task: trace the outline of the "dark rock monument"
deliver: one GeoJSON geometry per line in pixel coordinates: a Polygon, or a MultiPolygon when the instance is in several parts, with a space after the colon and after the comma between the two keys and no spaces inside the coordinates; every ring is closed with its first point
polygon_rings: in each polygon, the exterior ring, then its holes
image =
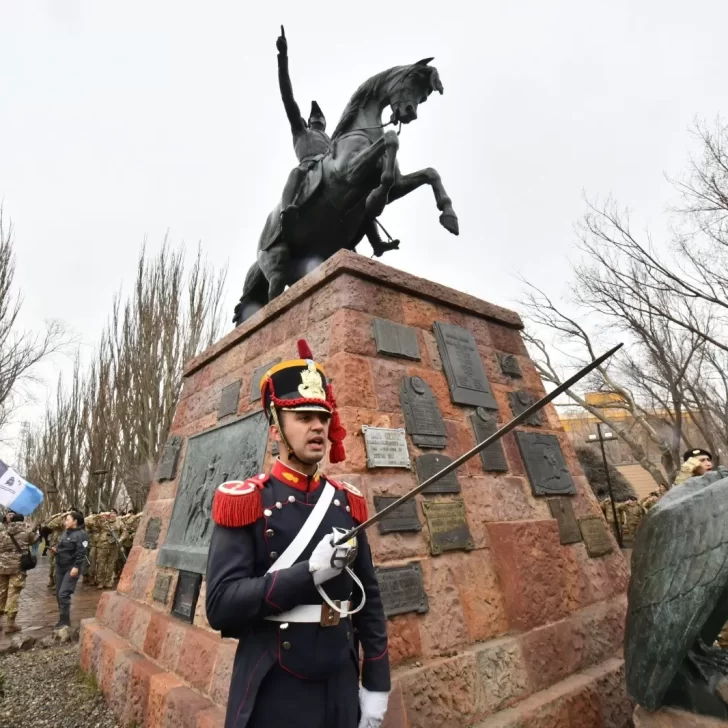
{"type": "MultiPolygon", "coordinates": [[[[628,595],[628,610],[625,639],[626,680],[629,693],[647,711],[658,711],[664,706],[728,720],[728,652],[714,646],[715,639],[728,618],[728,468],[719,468],[700,477],[693,478],[669,491],[646,513],[637,532],[632,559],[632,571],[628,595]]],[[[651,724],[643,711],[642,725],[651,724]]]]}

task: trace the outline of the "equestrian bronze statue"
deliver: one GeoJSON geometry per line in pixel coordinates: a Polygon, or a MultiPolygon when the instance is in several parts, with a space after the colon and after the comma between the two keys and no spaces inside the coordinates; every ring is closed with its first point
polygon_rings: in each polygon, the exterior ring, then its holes
{"type": "Polygon", "coordinates": [[[411,65],[394,67],[376,75],[364,82],[351,98],[330,138],[326,134],[326,120],[318,104],[313,102],[308,122],[303,119],[294,97],[288,69],[288,45],[283,29],[277,42],[279,82],[285,110],[290,123],[298,165],[289,175],[281,200],[268,216],[258,244],[257,260],[247,274],[241,299],[236,307],[233,322],[239,324],[340,249],[354,250],[363,237],[367,237],[376,256],[399,246],[397,241],[382,242],[377,229],[377,220],[385,206],[425,184],[432,186],[442,225],[451,233],[458,235],[458,219],[437,171],[431,167],[403,176],[397,164],[399,134],[386,126],[407,124],[417,119],[419,107],[433,91],[444,92],[436,67],[430,65],[431,57],[411,65]],[[392,108],[390,121],[383,125],[382,114],[387,106],[392,108]]]}

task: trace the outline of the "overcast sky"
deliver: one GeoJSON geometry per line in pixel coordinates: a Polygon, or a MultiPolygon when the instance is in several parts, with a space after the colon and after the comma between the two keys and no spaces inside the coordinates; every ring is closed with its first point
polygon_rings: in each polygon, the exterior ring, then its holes
{"type": "Polygon", "coordinates": [[[420,107],[419,119],[402,130],[399,160],[404,173],[432,165],[439,171],[461,221],[458,239],[441,229],[431,192],[425,187],[387,208],[381,221],[403,244],[383,259],[386,263],[500,304],[510,305],[517,294],[516,273],[554,292],[563,288],[565,263],[574,243],[573,224],[583,210],[583,194],[615,197],[635,211],[640,222],[654,224],[672,198],[663,174],[680,172],[692,144],[687,130],[695,117],[712,119],[726,108],[728,3],[663,0],[484,2],[293,3],[287,0],[265,3],[134,0],[0,0],[0,198],[16,229],[17,279],[24,293],[23,323],[38,328],[49,317],[61,318],[90,348],[109,314],[113,293],[131,280],[144,236],[155,249],[168,229],[173,242],[185,241],[191,253],[199,240],[213,265],[229,264],[227,312],[237,300],[263,224],[296,160],[277,86],[275,42],[282,22],[286,27],[294,92],[303,110],[316,98],[332,128],[350,95],[369,75],[432,55],[446,92],[420,107]]]}

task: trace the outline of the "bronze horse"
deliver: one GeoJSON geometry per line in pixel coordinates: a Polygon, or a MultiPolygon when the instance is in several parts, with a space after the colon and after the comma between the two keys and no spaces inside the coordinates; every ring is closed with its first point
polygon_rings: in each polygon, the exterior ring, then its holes
{"type": "Polygon", "coordinates": [[[374,76],[361,85],[351,98],[333,134],[331,151],[312,169],[297,200],[300,214],[283,237],[280,218],[280,202],[270,213],[259,241],[257,261],[247,273],[242,297],[236,307],[233,321],[237,326],[315,267],[341,249],[354,250],[364,235],[366,227],[382,213],[385,206],[425,184],[432,187],[442,226],[455,235],[459,232],[457,217],[437,171],[431,167],[406,175],[401,174],[397,162],[399,135],[382,124],[382,113],[387,106],[392,107],[391,124],[407,124],[417,119],[418,105],[425,102],[433,91],[444,92],[436,67],[430,66],[431,57],[411,65],[395,67],[374,76]]]}

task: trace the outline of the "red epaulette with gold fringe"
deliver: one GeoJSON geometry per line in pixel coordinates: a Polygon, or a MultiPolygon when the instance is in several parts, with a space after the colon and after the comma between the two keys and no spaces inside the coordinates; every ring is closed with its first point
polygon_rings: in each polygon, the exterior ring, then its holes
{"type": "Polygon", "coordinates": [[[212,513],[213,520],[216,524],[227,527],[243,527],[251,524],[263,517],[263,506],[260,492],[269,478],[265,473],[244,481],[229,481],[222,484],[215,490],[212,513]]]}
{"type": "Polygon", "coordinates": [[[362,523],[368,520],[368,509],[366,500],[363,494],[357,488],[350,484],[343,481],[336,481],[326,476],[327,481],[334,485],[337,489],[346,491],[349,504],[350,505],[352,518],[358,523],[362,523]]]}

